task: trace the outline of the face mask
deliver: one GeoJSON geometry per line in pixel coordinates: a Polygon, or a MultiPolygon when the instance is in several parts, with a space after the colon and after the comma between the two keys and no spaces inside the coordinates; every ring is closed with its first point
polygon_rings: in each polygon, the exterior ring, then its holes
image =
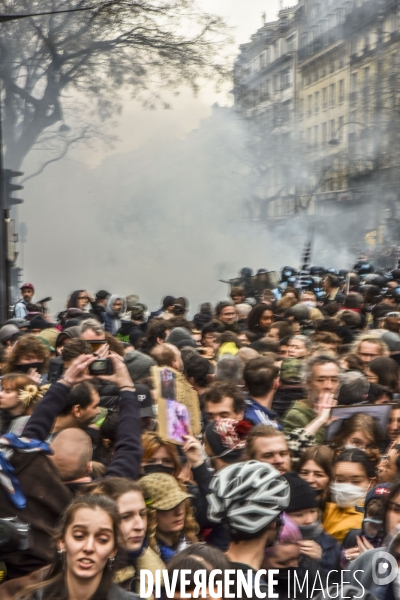
{"type": "Polygon", "coordinates": [[[301,303],[309,308],[316,308],[317,305],[316,302],[310,301],[305,301],[301,303]]]}
{"type": "Polygon", "coordinates": [[[43,364],[42,362],[31,362],[33,363],[29,363],[15,366],[15,369],[17,372],[26,373],[31,369],[35,369],[40,373],[42,372],[43,364]]]}
{"type": "Polygon", "coordinates": [[[299,525],[298,527],[302,535],[303,540],[316,540],[323,531],[321,523],[318,518],[316,522],[309,525],[299,525]]]}
{"type": "Polygon", "coordinates": [[[155,473],[165,473],[171,475],[173,475],[174,469],[173,467],[169,467],[164,465],[156,464],[150,464],[152,465],[147,465],[143,466],[143,470],[145,475],[147,475],[155,473]]]}
{"type": "Polygon", "coordinates": [[[360,486],[355,485],[346,483],[332,483],[330,488],[334,502],[341,508],[349,508],[364,502],[367,492],[369,488],[365,488],[360,486]]]}

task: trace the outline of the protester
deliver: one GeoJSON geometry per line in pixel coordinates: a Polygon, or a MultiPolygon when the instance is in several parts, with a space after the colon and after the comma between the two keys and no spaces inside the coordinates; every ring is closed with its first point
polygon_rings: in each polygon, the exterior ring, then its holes
{"type": "Polygon", "coordinates": [[[358,449],[346,450],[335,459],[333,468],[332,481],[330,487],[332,502],[327,503],[323,521],[325,531],[334,537],[339,541],[343,540],[349,529],[357,529],[361,527],[363,516],[363,507],[367,492],[375,486],[377,477],[376,467],[368,458],[365,452],[358,449]]]}
{"type": "Polygon", "coordinates": [[[20,595],[21,600],[37,600],[51,593],[55,597],[63,595],[68,600],[72,600],[78,597],[82,597],[82,589],[85,589],[85,598],[92,598],[101,591],[102,597],[106,600],[133,600],[134,596],[119,590],[113,582],[113,566],[118,548],[119,526],[120,521],[116,504],[110,499],[104,496],[94,494],[78,497],[66,510],[61,521],[60,530],[57,536],[57,551],[54,555],[51,567],[43,581],[28,588],[20,595]]]}
{"type": "MultiPolygon", "coordinates": [[[[327,572],[336,570],[330,581],[340,582],[342,569],[366,568],[362,581],[375,592],[369,564],[378,548],[397,552],[399,519],[400,435],[399,380],[400,338],[393,306],[394,295],[386,292],[389,276],[356,274],[348,295],[345,275],[315,267],[307,281],[292,276],[266,290],[274,278],[261,269],[254,279],[246,268],[227,297],[215,305],[205,301],[192,322],[186,297],[165,296],[162,308],[150,314],[136,294],[126,298],[100,290],[93,299],[84,289],[74,292],[53,327],[50,316],[31,303],[34,290],[29,288],[18,305],[28,313],[0,326],[0,361],[3,375],[0,403],[0,530],[20,533],[0,541],[0,597],[6,600],[46,600],[51,596],[74,600],[82,587],[81,566],[71,568],[71,556],[80,543],[68,544],[78,525],[83,536],[95,540],[93,550],[82,550],[90,592],[86,600],[128,600],[140,591],[139,578],[144,568],[155,576],[157,570],[222,569],[220,598],[226,597],[225,571],[233,570],[239,579],[251,570],[253,590],[247,597],[255,597],[254,579],[258,569],[279,569],[277,591],[285,598],[290,572],[302,577],[320,575],[323,589],[328,588],[327,572]],[[173,418],[176,414],[185,421],[185,433],[177,442],[173,418]],[[55,563],[51,541],[55,536],[66,565],[55,563]],[[358,411],[335,426],[337,404],[342,412],[358,411]],[[107,542],[99,543],[107,529],[107,542]],[[375,406],[390,402],[392,407],[375,406]]],[[[378,600],[392,600],[394,587],[383,588],[378,600]]],[[[260,578],[261,589],[269,595],[268,575],[260,578]]],[[[190,577],[188,590],[194,594],[194,577],[190,577]]],[[[161,597],[167,593],[161,576],[161,597]]],[[[179,582],[175,597],[183,595],[179,582]]]]}
{"type": "Polygon", "coordinates": [[[175,478],[165,473],[158,472],[142,477],[140,484],[143,491],[148,509],[149,530],[149,545],[156,553],[160,555],[163,562],[168,563],[176,553],[183,549],[189,544],[197,542],[198,527],[193,514],[193,510],[189,502],[190,494],[183,491],[175,478]]]}
{"type": "Polygon", "coordinates": [[[12,432],[17,435],[21,434],[33,410],[36,403],[42,398],[43,394],[31,378],[21,373],[11,374],[3,376],[1,383],[0,402],[0,433],[12,432]]]}
{"type": "Polygon", "coordinates": [[[32,302],[32,299],[35,292],[34,286],[30,283],[26,283],[21,286],[20,290],[22,295],[22,299],[21,299],[15,304],[14,311],[14,318],[25,319],[28,312],[27,305],[32,302]]]}
{"type": "Polygon", "coordinates": [[[324,509],[329,496],[330,485],[332,478],[332,466],[334,455],[333,451],[325,445],[313,446],[307,449],[301,456],[297,466],[297,471],[302,478],[316,491],[320,508],[324,509]]]}

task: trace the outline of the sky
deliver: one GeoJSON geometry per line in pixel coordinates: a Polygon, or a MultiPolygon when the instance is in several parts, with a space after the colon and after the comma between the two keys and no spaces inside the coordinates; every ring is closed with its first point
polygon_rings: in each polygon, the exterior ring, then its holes
{"type": "MultiPolygon", "coordinates": [[[[218,93],[212,84],[206,84],[196,98],[189,89],[181,89],[178,97],[163,93],[171,104],[171,110],[146,110],[137,102],[130,99],[127,93],[125,97],[124,110],[113,131],[119,138],[113,148],[96,147],[96,152],[89,157],[84,149],[79,148],[71,153],[68,157],[92,166],[98,165],[104,157],[115,153],[136,150],[151,140],[163,143],[172,137],[176,139],[183,139],[187,133],[196,128],[201,120],[211,114],[213,104],[228,105],[232,104],[232,98],[229,92],[230,84],[222,92],[218,93]]],[[[262,25],[262,15],[265,11],[268,22],[276,20],[281,2],[281,0],[228,0],[197,0],[197,4],[206,12],[217,14],[222,17],[232,29],[232,33],[235,41],[235,54],[238,53],[240,44],[248,42],[252,34],[256,32],[262,25]]],[[[282,4],[283,8],[297,4],[297,0],[283,0],[282,4]]]]}
{"type": "MultiPolygon", "coordinates": [[[[41,176],[26,182],[23,196],[26,202],[19,208],[19,220],[28,226],[27,242],[20,249],[19,265],[24,267],[24,280],[32,281],[37,289],[36,299],[50,295],[54,298],[50,308],[54,315],[63,308],[69,294],[75,289],[87,288],[92,294],[99,288],[122,294],[138,293],[151,310],[157,309],[164,294],[188,295],[193,307],[205,301],[216,302],[226,297],[227,286],[217,280],[236,276],[241,267],[280,269],[285,250],[277,241],[272,245],[265,228],[259,225],[250,226],[243,221],[240,214],[249,188],[242,166],[246,146],[242,129],[230,112],[216,110],[213,105],[229,106],[232,100],[226,92],[216,93],[212,85],[205,85],[196,97],[186,88],[176,97],[166,95],[172,106],[169,110],[147,110],[126,95],[122,114],[116,118],[112,130],[118,139],[113,146],[77,147],[62,160],[48,167],[41,176]]],[[[266,11],[268,20],[276,20],[279,0],[197,0],[204,10],[218,13],[233,27],[237,49],[262,25],[261,14],[266,11]]],[[[22,167],[27,175],[33,167],[32,155],[22,167]]],[[[286,248],[286,262],[296,259],[286,248]]],[[[291,0],[284,0],[283,5],[288,6],[291,0]]]]}

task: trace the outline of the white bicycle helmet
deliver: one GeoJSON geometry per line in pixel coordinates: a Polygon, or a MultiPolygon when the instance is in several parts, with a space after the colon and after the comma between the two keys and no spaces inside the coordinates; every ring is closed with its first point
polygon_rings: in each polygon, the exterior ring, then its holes
{"type": "Polygon", "coordinates": [[[275,519],[289,505],[290,497],[290,489],[287,480],[273,467],[267,463],[256,461],[247,461],[228,466],[219,471],[213,478],[210,484],[211,493],[207,496],[209,505],[208,510],[209,519],[214,522],[227,521],[230,527],[246,533],[256,533],[260,531],[275,519]]]}

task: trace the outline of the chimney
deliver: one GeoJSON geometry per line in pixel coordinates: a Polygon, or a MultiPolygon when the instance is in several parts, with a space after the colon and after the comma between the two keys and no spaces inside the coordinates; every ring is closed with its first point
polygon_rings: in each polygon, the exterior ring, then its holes
{"type": "Polygon", "coordinates": [[[263,27],[266,23],[266,12],[263,12],[261,16],[262,24],[263,27]]]}

